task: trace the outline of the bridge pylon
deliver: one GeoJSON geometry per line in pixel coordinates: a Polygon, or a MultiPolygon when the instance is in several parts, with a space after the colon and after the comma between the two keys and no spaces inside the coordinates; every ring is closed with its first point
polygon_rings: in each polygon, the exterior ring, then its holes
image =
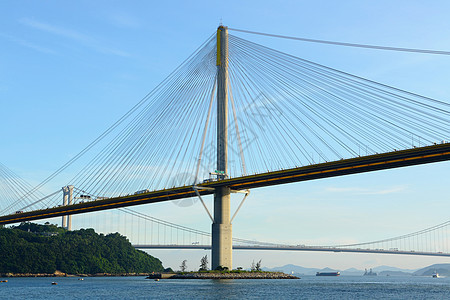
{"type": "MultiPolygon", "coordinates": [[[[217,131],[217,175],[219,180],[227,177],[228,161],[228,31],[227,27],[219,26],[217,30],[217,131]]],[[[225,267],[232,270],[232,227],[230,219],[230,187],[217,187],[214,193],[214,221],[212,225],[212,269],[219,267],[225,267]]]]}
{"type": "MultiPolygon", "coordinates": [[[[73,203],[73,191],[74,187],[73,185],[69,185],[62,188],[63,192],[63,206],[70,205],[73,203]]],[[[62,227],[70,231],[71,229],[72,222],[71,217],[73,216],[69,215],[65,215],[63,216],[62,217],[62,227]]]]}

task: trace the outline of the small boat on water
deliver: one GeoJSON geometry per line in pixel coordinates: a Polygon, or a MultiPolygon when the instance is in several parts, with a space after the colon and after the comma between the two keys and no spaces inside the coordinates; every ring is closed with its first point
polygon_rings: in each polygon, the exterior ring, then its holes
{"type": "Polygon", "coordinates": [[[439,278],[440,277],[438,273],[436,271],[432,274],[432,278],[439,278]]]}
{"type": "Polygon", "coordinates": [[[83,281],[85,279],[81,278],[78,278],[79,281],[83,281]]]}
{"type": "Polygon", "coordinates": [[[51,285],[57,285],[57,282],[52,282],[51,285]]]}
{"type": "Polygon", "coordinates": [[[1,280],[0,282],[5,283],[9,282],[7,281],[9,280],[1,280]]]}
{"type": "Polygon", "coordinates": [[[317,271],[316,276],[340,276],[340,272],[318,272],[317,271]]]}
{"type": "Polygon", "coordinates": [[[155,279],[153,280],[155,281],[159,281],[159,279],[157,278],[155,279]]]}

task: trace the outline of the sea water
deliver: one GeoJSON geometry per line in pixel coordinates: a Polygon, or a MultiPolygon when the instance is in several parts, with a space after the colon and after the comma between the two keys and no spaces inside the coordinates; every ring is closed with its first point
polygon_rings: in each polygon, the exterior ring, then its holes
{"type": "Polygon", "coordinates": [[[8,278],[8,283],[0,283],[0,299],[140,299],[272,299],[450,299],[450,278],[376,276],[378,277],[358,276],[324,277],[304,276],[297,280],[163,280],[157,281],[146,279],[142,277],[88,277],[81,280],[72,277],[60,278],[8,278]],[[52,285],[53,280],[58,285],[52,285]]]}

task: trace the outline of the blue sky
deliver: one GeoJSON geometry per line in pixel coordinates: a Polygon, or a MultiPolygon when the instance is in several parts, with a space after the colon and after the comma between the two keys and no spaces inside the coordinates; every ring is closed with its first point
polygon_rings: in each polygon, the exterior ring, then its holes
{"type": "MultiPolygon", "coordinates": [[[[445,1],[281,1],[173,1],[1,1],[0,7],[0,126],[2,163],[35,185],[76,154],[144,96],[214,32],[220,22],[230,27],[301,37],[429,49],[450,50],[450,4],[445,1]]],[[[234,222],[234,235],[244,238],[280,242],[328,244],[376,240],[416,231],[448,220],[449,203],[448,186],[448,162],[430,165],[288,185],[254,190],[234,222]]],[[[445,56],[398,53],[311,44],[233,33],[239,36],[318,63],[423,95],[450,102],[450,58],[445,56]]],[[[235,253],[235,265],[249,265],[251,260],[263,258],[263,265],[274,266],[292,262],[303,266],[364,267],[385,264],[413,268],[436,262],[450,262],[444,259],[332,254],[294,254],[266,253],[235,253]]],[[[209,220],[199,203],[187,209],[167,203],[144,208],[151,214],[160,218],[209,231],[209,220]]],[[[183,255],[197,264],[203,252],[156,252],[166,265],[177,266],[183,255]]]]}

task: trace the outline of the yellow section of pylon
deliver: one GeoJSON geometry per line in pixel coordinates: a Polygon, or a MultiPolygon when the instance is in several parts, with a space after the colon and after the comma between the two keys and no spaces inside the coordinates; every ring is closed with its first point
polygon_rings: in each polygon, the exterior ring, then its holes
{"type": "Polygon", "coordinates": [[[219,26],[217,30],[217,59],[216,64],[217,66],[221,65],[221,60],[220,43],[221,40],[220,35],[221,31],[223,27],[221,26],[219,26]]]}

